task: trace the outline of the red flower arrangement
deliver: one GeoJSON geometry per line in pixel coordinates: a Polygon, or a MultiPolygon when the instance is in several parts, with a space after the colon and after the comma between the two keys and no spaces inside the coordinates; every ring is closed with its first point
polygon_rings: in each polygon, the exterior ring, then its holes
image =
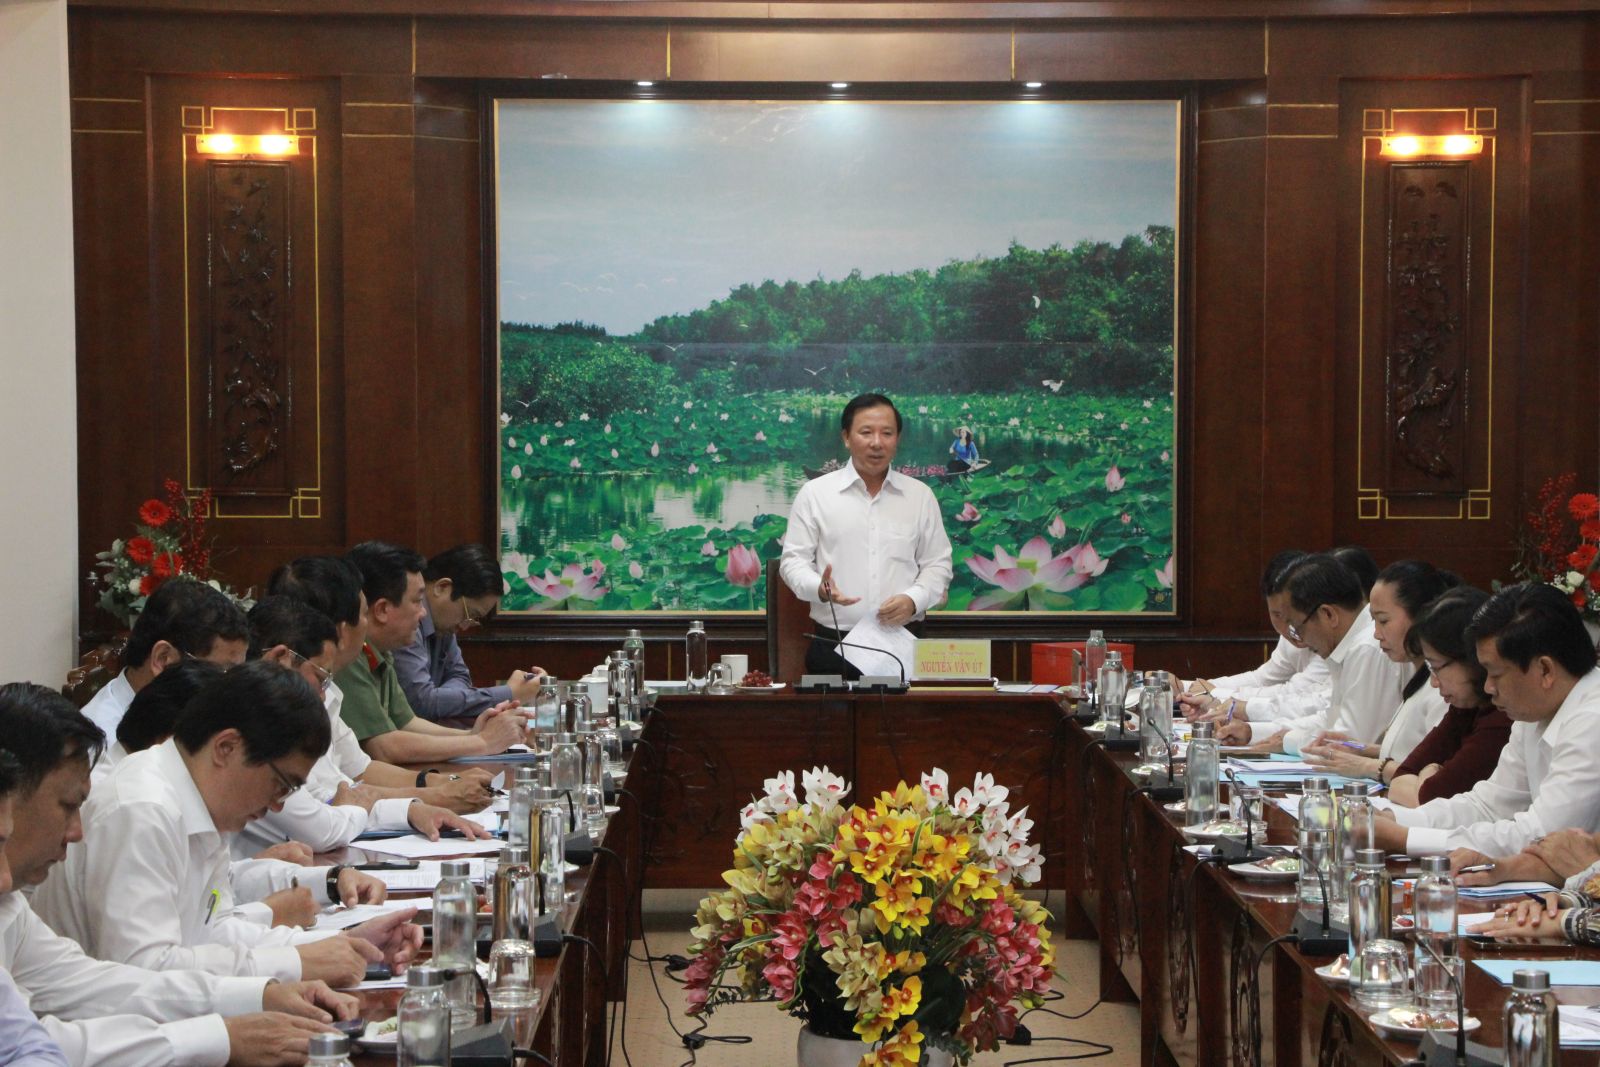
{"type": "Polygon", "coordinates": [[[210,490],[202,490],[197,496],[188,496],[176,480],[167,479],[164,484],[164,497],[146,499],[138,509],[139,522],[135,537],[115,541],[109,551],[97,553],[99,574],[90,576],[100,587],[99,605],[129,628],[151,594],[165,582],[182,576],[204,581],[249,607],[251,603],[220,584],[211,574],[212,544],[207,529],[211,506],[210,490]]]}
{"type": "Polygon", "coordinates": [[[1600,496],[1589,492],[1573,493],[1577,475],[1570,472],[1548,479],[1541,488],[1537,506],[1526,516],[1513,573],[1521,580],[1544,582],[1567,594],[1586,620],[1600,622],[1600,566],[1600,496]]]}

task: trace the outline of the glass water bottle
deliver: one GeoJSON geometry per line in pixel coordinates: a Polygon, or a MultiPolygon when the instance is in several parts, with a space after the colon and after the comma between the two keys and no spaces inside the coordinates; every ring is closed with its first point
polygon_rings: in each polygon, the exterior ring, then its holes
{"type": "Polygon", "coordinates": [[[1108,730],[1114,727],[1120,728],[1123,718],[1126,693],[1127,674],[1118,651],[1109,651],[1105,663],[1098,673],[1098,699],[1100,703],[1100,718],[1108,730]]]}
{"type": "Polygon", "coordinates": [[[1214,735],[1214,723],[1197,723],[1193,729],[1188,750],[1185,779],[1185,801],[1186,825],[1198,827],[1215,819],[1218,806],[1219,784],[1219,750],[1214,735]]]}
{"type": "Polygon", "coordinates": [[[349,1040],[343,1033],[317,1033],[309,1037],[307,1067],[351,1067],[348,1057],[349,1051],[349,1040]]]}
{"type": "Polygon", "coordinates": [[[705,691],[709,678],[708,653],[708,641],[703,621],[691,621],[686,637],[686,676],[690,691],[705,691]]]}
{"type": "Polygon", "coordinates": [[[429,965],[416,965],[408,970],[406,991],[400,1001],[397,1016],[397,1067],[449,1067],[451,1060],[451,1011],[447,999],[442,970],[429,965]]]}
{"type": "Polygon", "coordinates": [[[1551,991],[1548,972],[1536,969],[1520,969],[1513,972],[1512,992],[1507,999],[1504,1012],[1504,1047],[1507,1067],[1556,1067],[1560,1059],[1558,1014],[1555,997],[1551,991]]]}
{"type": "Polygon", "coordinates": [[[530,814],[533,791],[536,786],[535,771],[532,766],[521,766],[516,769],[514,783],[510,794],[507,833],[507,844],[525,846],[529,845],[530,825],[530,814]]]}
{"type": "Polygon", "coordinates": [[[529,848],[522,846],[513,846],[502,850],[496,873],[492,934],[495,941],[507,939],[530,940],[532,935],[536,893],[534,872],[529,863],[529,848]]]}
{"type": "Polygon", "coordinates": [[[1297,829],[1301,856],[1301,871],[1299,881],[1299,899],[1302,904],[1320,906],[1323,902],[1325,887],[1331,902],[1342,899],[1343,894],[1337,892],[1334,883],[1335,865],[1332,857],[1334,806],[1328,778],[1311,776],[1302,782],[1303,793],[1299,804],[1297,829]],[[1308,850],[1315,853],[1312,864],[1307,862],[1308,850]]]}
{"type": "Polygon", "coordinates": [[[446,995],[451,1009],[453,1029],[461,1029],[472,1025],[476,1012],[476,983],[472,972],[476,961],[477,894],[471,879],[471,863],[465,860],[445,860],[441,865],[442,876],[433,893],[433,963],[440,968],[458,972],[457,977],[447,980],[446,995]]]}

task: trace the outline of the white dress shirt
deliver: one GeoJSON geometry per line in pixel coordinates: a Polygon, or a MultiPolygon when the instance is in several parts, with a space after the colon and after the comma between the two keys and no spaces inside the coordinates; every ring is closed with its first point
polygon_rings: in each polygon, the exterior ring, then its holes
{"type": "Polygon", "coordinates": [[[100,689],[81,711],[105,733],[108,744],[116,739],[116,729],[136,694],[124,670],[100,689]]]}
{"type": "Polygon", "coordinates": [[[325,701],[329,711],[332,739],[328,752],[315,762],[304,787],[287,798],[280,812],[270,812],[234,836],[230,846],[236,859],[245,859],[271,846],[290,840],[304,843],[314,851],[323,852],[346,846],[367,829],[411,831],[408,810],[416,798],[384,798],[375,802],[370,812],[357,805],[334,805],[330,802],[340,785],[352,785],[372,762],[338,712],[343,693],[331,681],[325,701]]]}
{"type": "Polygon", "coordinates": [[[1411,665],[1390,660],[1377,643],[1369,607],[1364,605],[1339,643],[1326,658],[1330,676],[1330,706],[1325,714],[1304,716],[1288,722],[1249,723],[1252,741],[1268,738],[1283,731],[1283,751],[1297,754],[1322,731],[1340,731],[1355,741],[1374,742],[1383,734],[1400,706],[1403,683],[1410,673],[1411,665]]]}
{"type": "Polygon", "coordinates": [[[1600,671],[1590,670],[1575,685],[1553,717],[1536,722],[1515,722],[1494,772],[1467,792],[1435,799],[1415,808],[1394,808],[1397,821],[1409,829],[1406,851],[1415,856],[1466,847],[1496,858],[1516,854],[1536,838],[1560,829],[1576,828],[1591,833],[1600,830],[1600,671]]]}
{"type": "Polygon", "coordinates": [[[255,923],[236,915],[229,850],[172,739],[161,745],[127,757],[99,787],[93,789],[83,809],[84,839],[68,846],[67,855],[35,893],[32,903],[40,916],[59,933],[78,942],[90,955],[153,969],[198,969],[221,975],[266,976],[298,981],[301,968],[295,945],[322,938],[318,935],[255,923]]]}
{"type": "Polygon", "coordinates": [[[10,972],[29,1006],[75,1067],[221,1067],[230,1057],[230,1040],[222,1017],[261,1011],[266,978],[219,977],[192,970],[155,971],[92,959],[73,941],[55,933],[35,915],[21,891],[0,896],[0,967],[10,972]]]}
{"type": "Polygon", "coordinates": [[[1449,709],[1439,690],[1425,680],[1420,688],[1403,701],[1393,720],[1383,735],[1379,753],[1379,759],[1391,758],[1397,763],[1404,762],[1414,748],[1443,720],[1449,709]]]}
{"type": "Polygon", "coordinates": [[[1286,722],[1302,717],[1325,714],[1331,702],[1331,678],[1325,661],[1308,648],[1299,647],[1280,636],[1268,660],[1253,670],[1211,680],[1213,694],[1218,700],[1227,701],[1236,698],[1247,701],[1250,721],[1271,721],[1286,722]]]}
{"type": "Polygon", "coordinates": [[[944,601],[952,576],[951,547],[934,493],[926,484],[890,469],[878,494],[871,495],[852,462],[839,469],[807,482],[796,496],[785,535],[779,574],[796,596],[809,603],[812,621],[825,628],[837,628],[846,632],[892,596],[905,593],[915,603],[917,619],[944,601]],[[834,588],[847,597],[860,597],[858,604],[832,605],[819,601],[822,571],[832,565],[834,588]]]}

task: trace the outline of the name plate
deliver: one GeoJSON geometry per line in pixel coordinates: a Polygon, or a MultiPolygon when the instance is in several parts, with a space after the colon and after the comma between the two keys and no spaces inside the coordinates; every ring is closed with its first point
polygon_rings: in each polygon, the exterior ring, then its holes
{"type": "Polygon", "coordinates": [[[919,639],[916,643],[912,678],[919,681],[950,681],[987,680],[992,677],[991,662],[991,641],[986,639],[947,640],[919,639]]]}

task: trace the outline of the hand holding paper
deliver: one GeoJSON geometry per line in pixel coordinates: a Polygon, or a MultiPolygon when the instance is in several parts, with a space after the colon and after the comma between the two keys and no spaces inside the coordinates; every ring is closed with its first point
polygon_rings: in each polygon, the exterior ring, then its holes
{"type": "Polygon", "coordinates": [[[916,637],[902,626],[885,626],[876,616],[868,615],[855,625],[844,638],[845,644],[840,650],[846,660],[867,676],[890,676],[904,680],[909,674],[903,665],[910,663],[914,657],[916,637]]]}

